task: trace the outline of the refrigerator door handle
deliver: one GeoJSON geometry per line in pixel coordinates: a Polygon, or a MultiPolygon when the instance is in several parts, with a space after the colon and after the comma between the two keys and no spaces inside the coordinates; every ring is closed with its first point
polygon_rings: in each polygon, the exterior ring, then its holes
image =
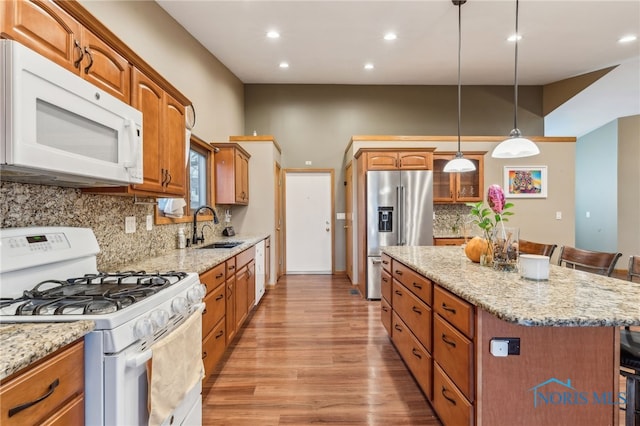
{"type": "Polygon", "coordinates": [[[399,245],[405,245],[406,242],[405,237],[405,225],[406,227],[405,220],[405,188],[402,184],[400,187],[400,196],[398,204],[399,206],[399,225],[398,229],[399,241],[399,245]]]}
{"type": "Polygon", "coordinates": [[[377,259],[379,258],[374,258],[373,257],[372,262],[374,265],[377,264],[381,264],[382,262],[381,258],[377,259]]]}
{"type": "Polygon", "coordinates": [[[396,245],[401,245],[402,237],[401,235],[402,231],[402,212],[401,191],[401,187],[396,185],[396,191],[397,215],[396,222],[397,236],[397,240],[396,245]]]}

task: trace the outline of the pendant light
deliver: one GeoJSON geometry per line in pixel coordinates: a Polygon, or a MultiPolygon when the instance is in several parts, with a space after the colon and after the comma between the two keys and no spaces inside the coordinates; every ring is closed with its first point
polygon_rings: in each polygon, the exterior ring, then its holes
{"type": "Polygon", "coordinates": [[[515,38],[515,61],[514,84],[514,127],[510,133],[509,138],[500,143],[492,152],[492,157],[497,158],[517,158],[533,156],[540,153],[538,146],[530,140],[523,137],[517,126],[518,92],[518,41],[519,37],[518,28],[519,2],[516,0],[515,38]]]}
{"type": "Polygon", "coordinates": [[[476,168],[473,162],[464,158],[461,149],[461,72],[460,61],[461,55],[461,8],[462,4],[466,3],[466,0],[452,0],[454,5],[458,6],[458,70],[457,115],[457,151],[454,158],[448,162],[443,169],[444,172],[465,172],[474,171],[476,168]]]}

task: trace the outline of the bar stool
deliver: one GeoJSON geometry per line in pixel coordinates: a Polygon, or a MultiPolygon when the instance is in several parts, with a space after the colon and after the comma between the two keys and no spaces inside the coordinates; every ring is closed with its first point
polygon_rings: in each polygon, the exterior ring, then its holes
{"type": "MultiPolygon", "coordinates": [[[[625,426],[640,426],[640,332],[636,331],[632,331],[629,327],[625,327],[621,332],[620,371],[626,380],[626,405],[625,426]]],[[[628,280],[633,282],[635,277],[640,283],[640,256],[630,256],[627,277],[628,280]]]]}
{"type": "Polygon", "coordinates": [[[622,255],[622,253],[616,252],[612,253],[592,251],[580,249],[568,246],[561,246],[558,260],[558,265],[581,270],[602,275],[611,276],[617,261],[622,255]]]}
{"type": "Polygon", "coordinates": [[[551,258],[552,255],[557,246],[556,244],[546,244],[529,241],[521,239],[518,242],[518,249],[520,253],[547,256],[551,258]]]}

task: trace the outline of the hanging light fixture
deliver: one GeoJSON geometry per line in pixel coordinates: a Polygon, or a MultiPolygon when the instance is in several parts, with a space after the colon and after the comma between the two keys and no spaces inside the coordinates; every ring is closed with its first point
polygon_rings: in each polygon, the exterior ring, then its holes
{"type": "Polygon", "coordinates": [[[462,4],[466,3],[466,0],[452,0],[454,5],[458,6],[458,81],[457,104],[457,151],[454,158],[448,162],[443,169],[444,172],[465,172],[474,171],[476,168],[473,162],[464,158],[461,149],[461,70],[460,64],[461,52],[461,8],[462,4]]]}
{"type": "Polygon", "coordinates": [[[518,42],[519,38],[518,27],[518,16],[519,2],[516,0],[515,39],[515,61],[514,84],[514,127],[510,133],[509,138],[500,143],[492,152],[492,157],[497,158],[517,158],[533,156],[540,153],[538,146],[530,140],[523,137],[517,126],[518,92],[518,42]]]}

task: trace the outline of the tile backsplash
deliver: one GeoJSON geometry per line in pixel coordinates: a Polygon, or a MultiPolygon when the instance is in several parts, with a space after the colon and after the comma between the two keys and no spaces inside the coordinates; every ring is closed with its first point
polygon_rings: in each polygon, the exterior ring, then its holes
{"type": "MultiPolygon", "coordinates": [[[[150,204],[134,204],[134,197],[85,194],[78,189],[52,186],[26,184],[2,181],[0,185],[0,194],[2,202],[0,208],[0,227],[59,226],[84,227],[93,228],[101,250],[97,258],[98,268],[105,271],[117,269],[120,265],[156,256],[176,249],[178,229],[184,226],[187,236],[191,235],[191,222],[185,223],[154,226],[151,231],[146,231],[146,215],[154,215],[154,206],[150,204]],[[125,234],[124,226],[126,216],[136,216],[136,233],[125,234]]],[[[222,224],[212,227],[205,227],[205,239],[212,242],[215,235],[221,235],[222,224]]],[[[143,201],[153,201],[151,198],[143,201]]]]}
{"type": "MultiPolygon", "coordinates": [[[[469,217],[470,207],[464,204],[435,204],[434,207],[435,218],[434,223],[434,237],[448,237],[463,236],[463,226],[465,222],[470,222],[471,218],[469,217]]],[[[479,230],[477,226],[471,226],[469,235],[479,235],[479,230]]]]}

